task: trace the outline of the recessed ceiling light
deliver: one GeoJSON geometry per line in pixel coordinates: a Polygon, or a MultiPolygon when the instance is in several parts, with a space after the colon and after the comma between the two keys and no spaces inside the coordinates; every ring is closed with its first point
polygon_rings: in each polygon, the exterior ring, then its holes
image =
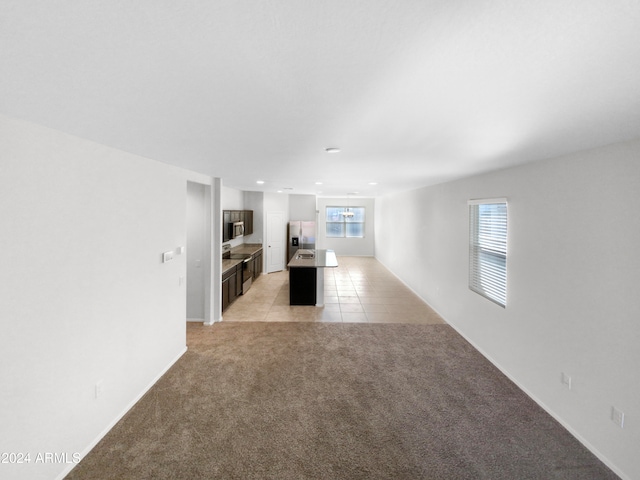
{"type": "Polygon", "coordinates": [[[378,184],[377,182],[369,182],[369,186],[370,185],[374,186],[378,184]]]}
{"type": "Polygon", "coordinates": [[[314,183],[317,185],[321,185],[324,183],[322,182],[318,182],[320,181],[314,183]]]}
{"type": "Polygon", "coordinates": [[[338,153],[340,152],[340,148],[336,147],[328,147],[324,150],[328,153],[338,153]]]}
{"type": "Polygon", "coordinates": [[[261,180],[256,181],[257,184],[264,184],[265,182],[261,180]]]}

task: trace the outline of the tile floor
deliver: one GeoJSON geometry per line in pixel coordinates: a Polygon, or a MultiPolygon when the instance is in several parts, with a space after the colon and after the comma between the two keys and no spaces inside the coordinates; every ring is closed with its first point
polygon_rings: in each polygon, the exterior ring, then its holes
{"type": "Polygon", "coordinates": [[[288,271],[277,272],[261,276],[246,294],[237,299],[223,314],[223,321],[283,321],[306,322],[358,322],[381,323],[415,323],[430,324],[445,323],[441,317],[403,284],[373,257],[348,257],[342,256],[338,258],[339,267],[325,269],[325,307],[305,306],[289,306],[289,295],[288,271]]]}

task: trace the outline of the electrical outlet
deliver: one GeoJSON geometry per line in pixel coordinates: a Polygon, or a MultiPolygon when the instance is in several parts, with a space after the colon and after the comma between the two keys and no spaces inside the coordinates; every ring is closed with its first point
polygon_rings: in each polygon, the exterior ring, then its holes
{"type": "Polygon", "coordinates": [[[95,387],[95,399],[97,399],[102,395],[103,391],[103,380],[99,380],[101,381],[96,382],[95,387]]]}
{"type": "Polygon", "coordinates": [[[621,428],[624,428],[624,418],[625,416],[623,412],[615,407],[612,407],[611,420],[617,425],[621,428]]]}
{"type": "Polygon", "coordinates": [[[570,376],[564,372],[562,372],[561,375],[561,383],[566,386],[570,391],[572,387],[572,381],[571,376],[570,376]]]}

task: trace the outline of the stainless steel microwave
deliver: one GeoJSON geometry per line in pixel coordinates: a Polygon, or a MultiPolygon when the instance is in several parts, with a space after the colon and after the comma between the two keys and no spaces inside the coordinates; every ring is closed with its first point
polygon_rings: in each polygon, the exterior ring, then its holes
{"type": "Polygon", "coordinates": [[[241,222],[234,222],[229,224],[229,237],[230,239],[242,237],[244,234],[244,222],[239,221],[241,222]]]}

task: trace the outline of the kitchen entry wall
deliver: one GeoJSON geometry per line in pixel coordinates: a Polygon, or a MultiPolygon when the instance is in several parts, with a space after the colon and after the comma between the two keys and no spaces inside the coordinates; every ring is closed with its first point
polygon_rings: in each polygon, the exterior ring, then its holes
{"type": "MultiPolygon", "coordinates": [[[[69,455],[88,452],[106,432],[186,350],[185,291],[178,278],[185,275],[185,255],[176,255],[172,261],[162,264],[162,253],[186,245],[186,180],[209,182],[210,178],[50,129],[0,115],[0,215],[6,228],[0,229],[0,244],[6,253],[0,273],[2,334],[0,338],[0,382],[4,388],[0,400],[0,452],[56,452],[69,455]]],[[[14,479],[61,478],[74,464],[31,462],[30,464],[0,464],[0,477],[14,479]]]]}

